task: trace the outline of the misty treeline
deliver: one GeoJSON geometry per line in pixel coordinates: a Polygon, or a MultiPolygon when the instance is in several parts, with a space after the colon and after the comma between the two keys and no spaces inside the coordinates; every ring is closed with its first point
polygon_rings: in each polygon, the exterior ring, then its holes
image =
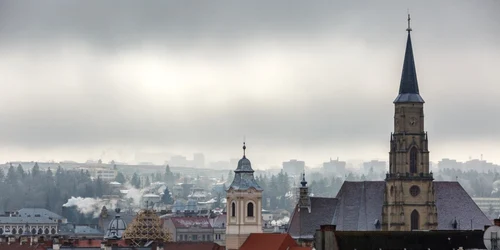
{"type": "Polygon", "coordinates": [[[500,173],[493,171],[489,170],[488,172],[479,172],[475,170],[470,170],[466,171],[455,169],[450,169],[441,169],[435,177],[435,181],[458,181],[468,193],[471,197],[500,197],[500,173]]]}
{"type": "Polygon", "coordinates": [[[59,166],[54,172],[50,168],[46,171],[41,171],[39,166],[36,163],[32,168],[25,171],[21,165],[16,166],[10,165],[6,174],[3,169],[0,169],[0,201],[0,208],[6,211],[14,211],[23,208],[45,208],[51,211],[61,214],[63,205],[73,196],[98,198],[110,193],[111,191],[110,185],[100,179],[92,180],[88,171],[78,170],[66,170],[59,166]]]}
{"type": "Polygon", "coordinates": [[[128,183],[137,189],[147,187],[151,185],[151,183],[158,182],[162,182],[171,187],[175,184],[176,180],[180,179],[180,174],[171,172],[169,165],[167,165],[164,172],[159,172],[153,173],[149,175],[145,175],[143,179],[136,171],[132,176],[125,176],[122,172],[118,171],[115,181],[116,181],[122,184],[128,183]]]}

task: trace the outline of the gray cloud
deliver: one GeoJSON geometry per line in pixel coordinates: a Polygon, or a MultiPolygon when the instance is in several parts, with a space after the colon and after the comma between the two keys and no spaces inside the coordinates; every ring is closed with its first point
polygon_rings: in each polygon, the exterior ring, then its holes
{"type": "Polygon", "coordinates": [[[104,148],[167,151],[185,153],[201,150],[216,157],[238,157],[242,135],[254,142],[256,160],[265,163],[278,163],[286,157],[299,157],[316,162],[330,156],[358,158],[385,158],[392,124],[393,108],[391,102],[396,95],[404,50],[406,8],[411,7],[414,21],[413,40],[422,95],[426,101],[426,117],[434,158],[484,153],[486,157],[498,147],[500,119],[495,115],[500,105],[495,101],[499,93],[496,72],[500,65],[500,35],[494,31],[500,21],[494,14],[500,9],[499,1],[451,1],[408,3],[397,1],[378,3],[354,3],[343,1],[256,1],[252,2],[214,1],[202,3],[198,1],[0,1],[0,85],[4,95],[0,100],[0,114],[6,118],[0,125],[1,148],[14,149],[0,158],[28,157],[84,158],[104,148]]]}

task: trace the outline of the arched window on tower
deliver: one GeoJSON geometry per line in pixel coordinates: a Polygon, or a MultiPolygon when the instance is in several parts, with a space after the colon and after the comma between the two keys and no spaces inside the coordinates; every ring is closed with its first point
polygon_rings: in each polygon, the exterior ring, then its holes
{"type": "Polygon", "coordinates": [[[416,147],[412,147],[412,149],[410,151],[410,173],[417,173],[417,159],[418,151],[416,147]]]}
{"type": "Polygon", "coordinates": [[[247,217],[253,217],[254,215],[254,204],[251,202],[250,201],[247,205],[247,217]]]}
{"type": "Polygon", "coordinates": [[[414,210],[413,211],[411,214],[411,230],[418,230],[419,228],[419,215],[418,211],[414,210]]]}
{"type": "Polygon", "coordinates": [[[231,216],[234,217],[235,217],[236,209],[235,202],[232,202],[231,205],[231,216]]]}

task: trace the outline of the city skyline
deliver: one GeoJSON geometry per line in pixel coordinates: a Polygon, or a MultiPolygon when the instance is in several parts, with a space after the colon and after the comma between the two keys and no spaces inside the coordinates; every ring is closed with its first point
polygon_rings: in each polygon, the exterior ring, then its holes
{"type": "Polygon", "coordinates": [[[246,136],[249,157],[258,165],[296,158],[311,162],[331,158],[388,160],[388,139],[392,130],[393,101],[397,94],[403,58],[407,7],[412,11],[414,51],[421,95],[426,101],[426,128],[433,143],[429,149],[431,162],[447,157],[463,161],[471,156],[499,163],[500,120],[495,116],[500,104],[493,101],[500,91],[496,84],[495,69],[500,68],[500,36],[492,31],[500,22],[494,17],[500,3],[485,0],[480,6],[468,1],[461,1],[432,3],[424,1],[410,4],[391,1],[383,4],[331,3],[321,2],[314,4],[293,1],[288,4],[260,3],[250,6],[243,3],[206,5],[208,9],[221,11],[218,16],[185,3],[177,15],[169,11],[170,2],[142,6],[126,1],[120,6],[79,2],[65,5],[33,3],[29,9],[18,1],[4,1],[0,4],[1,42],[0,77],[5,96],[0,99],[0,111],[5,119],[0,125],[0,160],[83,160],[109,157],[117,161],[130,161],[137,152],[174,152],[185,155],[199,151],[218,159],[239,158],[242,138],[246,136]]]}

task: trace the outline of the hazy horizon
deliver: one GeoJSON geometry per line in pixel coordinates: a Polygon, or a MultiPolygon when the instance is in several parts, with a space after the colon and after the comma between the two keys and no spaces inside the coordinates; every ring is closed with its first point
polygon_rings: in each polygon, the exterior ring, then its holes
{"type": "Polygon", "coordinates": [[[249,157],[254,165],[279,165],[290,158],[318,164],[330,158],[387,160],[394,113],[393,101],[397,94],[406,40],[406,15],[409,7],[412,17],[412,39],[421,96],[425,101],[425,128],[428,132],[431,162],[449,158],[465,161],[471,157],[500,163],[500,131],[498,71],[500,67],[500,34],[494,31],[500,26],[500,1],[388,1],[376,2],[314,1],[259,1],[245,2],[223,1],[119,1],[26,1],[6,0],[0,2],[0,83],[3,93],[0,103],[0,161],[23,160],[76,160],[99,159],[131,162],[137,152],[168,152],[192,157],[193,152],[203,152],[208,160],[241,158],[241,141],[246,138],[249,157]]]}

